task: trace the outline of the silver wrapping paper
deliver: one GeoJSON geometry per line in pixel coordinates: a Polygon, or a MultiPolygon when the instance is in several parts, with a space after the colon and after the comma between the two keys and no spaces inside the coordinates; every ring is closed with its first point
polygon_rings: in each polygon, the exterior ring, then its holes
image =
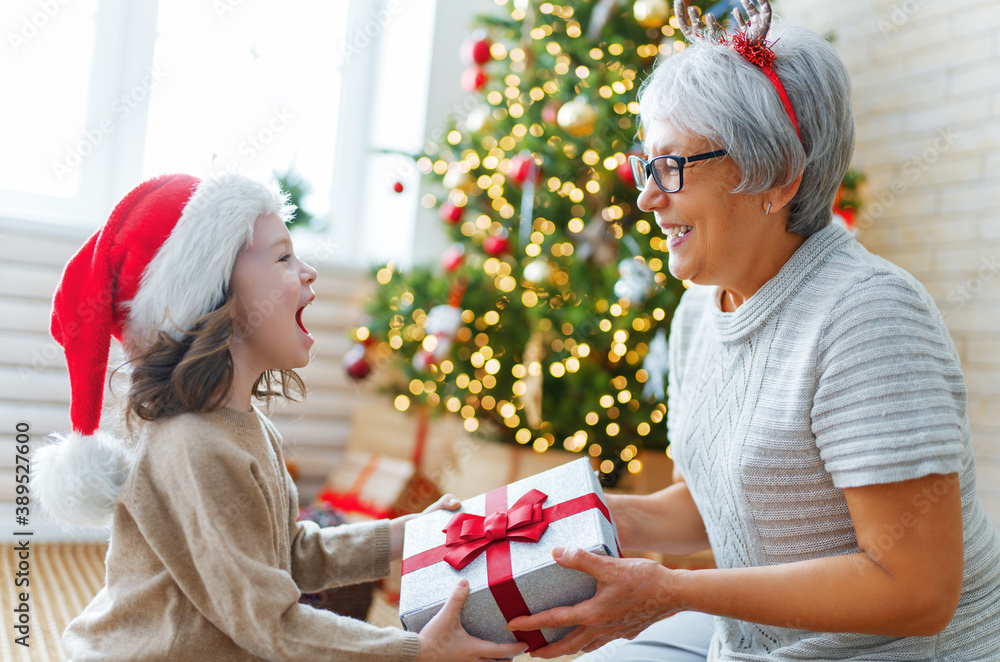
{"type": "MultiPolygon", "coordinates": [[[[551,550],[557,546],[582,548],[595,553],[618,556],[617,530],[596,507],[550,523],[538,543],[510,542],[511,563],[514,580],[531,612],[536,613],[559,606],[571,605],[593,597],[597,582],[590,575],[558,566],[551,557],[551,550]]],[[[445,603],[460,577],[465,577],[470,583],[470,593],[460,614],[463,627],[473,636],[500,643],[516,642],[488,586],[486,555],[485,551],[460,570],[455,570],[444,561],[403,574],[399,608],[402,625],[409,631],[420,631],[445,603]]],[[[530,490],[537,489],[549,496],[542,506],[547,507],[590,493],[595,494],[604,502],[603,491],[588,459],[582,458],[506,486],[508,508],[530,490]]],[[[406,523],[403,554],[404,558],[444,545],[446,538],[443,530],[456,512],[485,515],[485,494],[464,500],[459,511],[436,511],[406,523]]],[[[566,635],[572,628],[541,631],[550,644],[566,635]]]]}

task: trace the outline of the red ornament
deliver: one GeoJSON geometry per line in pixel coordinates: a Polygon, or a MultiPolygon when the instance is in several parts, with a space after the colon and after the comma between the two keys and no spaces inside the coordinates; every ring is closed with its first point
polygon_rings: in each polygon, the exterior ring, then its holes
{"type": "Polygon", "coordinates": [[[461,59],[468,64],[484,64],[491,59],[491,42],[487,39],[474,36],[465,41],[462,45],[461,50],[461,59]]]}
{"type": "Polygon", "coordinates": [[[402,193],[404,189],[404,186],[402,182],[398,181],[396,181],[393,185],[392,187],[395,193],[402,193]]]}
{"type": "Polygon", "coordinates": [[[487,80],[484,70],[477,64],[466,69],[461,78],[461,87],[468,92],[476,92],[482,89],[487,80]]]}
{"type": "Polygon", "coordinates": [[[631,166],[628,158],[633,155],[642,156],[637,153],[626,153],[624,162],[618,165],[616,172],[621,182],[627,186],[635,186],[634,178],[632,172],[631,166]]]}
{"type": "Polygon", "coordinates": [[[455,243],[445,251],[441,259],[441,263],[446,272],[452,272],[460,266],[464,260],[465,248],[463,244],[459,243],[455,243]]]}
{"type": "Polygon", "coordinates": [[[834,207],[834,213],[840,216],[843,220],[848,229],[854,229],[856,209],[852,207],[834,207]]]}
{"type": "Polygon", "coordinates": [[[491,235],[485,238],[483,245],[483,250],[488,254],[492,256],[496,256],[504,254],[509,251],[509,243],[507,235],[505,234],[491,235]]]}
{"type": "Polygon", "coordinates": [[[449,201],[446,201],[440,208],[440,215],[442,219],[450,223],[455,224],[460,222],[464,213],[464,207],[460,207],[455,205],[449,201]]]}
{"type": "Polygon", "coordinates": [[[550,125],[557,125],[558,112],[562,105],[561,101],[555,100],[551,100],[543,107],[541,116],[544,122],[550,125]]]}
{"type": "Polygon", "coordinates": [[[541,177],[541,171],[535,162],[533,157],[530,153],[524,152],[511,158],[511,168],[509,178],[518,185],[522,185],[531,177],[532,169],[535,171],[535,182],[537,183],[541,177]]]}
{"type": "Polygon", "coordinates": [[[343,363],[349,377],[356,380],[361,380],[367,377],[370,373],[372,368],[366,357],[365,344],[360,343],[356,343],[348,353],[343,357],[343,363]]]}

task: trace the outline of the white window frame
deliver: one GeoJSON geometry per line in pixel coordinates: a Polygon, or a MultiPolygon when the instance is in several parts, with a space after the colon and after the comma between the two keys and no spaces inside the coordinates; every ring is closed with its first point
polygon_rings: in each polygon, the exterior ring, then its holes
{"type": "MultiPolygon", "coordinates": [[[[79,167],[77,192],[72,198],[6,189],[0,190],[0,213],[7,217],[65,225],[97,227],[118,199],[134,185],[142,167],[145,129],[149,98],[136,104],[127,117],[115,123],[114,130],[104,135],[99,147],[82,160],[79,167]]],[[[155,44],[158,1],[132,2],[125,0],[99,0],[94,18],[95,28],[89,88],[83,127],[96,128],[106,118],[124,89],[134,86],[151,71],[155,44]]]]}

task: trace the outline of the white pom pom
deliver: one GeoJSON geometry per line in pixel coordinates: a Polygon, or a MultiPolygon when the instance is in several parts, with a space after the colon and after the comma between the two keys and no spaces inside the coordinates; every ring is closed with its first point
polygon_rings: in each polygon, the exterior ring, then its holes
{"type": "Polygon", "coordinates": [[[131,470],[132,458],[122,441],[98,430],[93,436],[84,436],[74,433],[66,435],[52,435],[56,442],[40,448],[33,455],[31,484],[35,500],[49,516],[68,527],[109,528],[115,502],[131,470]]]}

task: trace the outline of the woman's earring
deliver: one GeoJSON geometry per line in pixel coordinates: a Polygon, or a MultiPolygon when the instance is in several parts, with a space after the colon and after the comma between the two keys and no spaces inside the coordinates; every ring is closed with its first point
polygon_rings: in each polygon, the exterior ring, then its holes
{"type": "Polygon", "coordinates": [[[769,202],[766,210],[765,211],[765,215],[768,215],[770,211],[772,205],[773,204],[769,202]]]}

